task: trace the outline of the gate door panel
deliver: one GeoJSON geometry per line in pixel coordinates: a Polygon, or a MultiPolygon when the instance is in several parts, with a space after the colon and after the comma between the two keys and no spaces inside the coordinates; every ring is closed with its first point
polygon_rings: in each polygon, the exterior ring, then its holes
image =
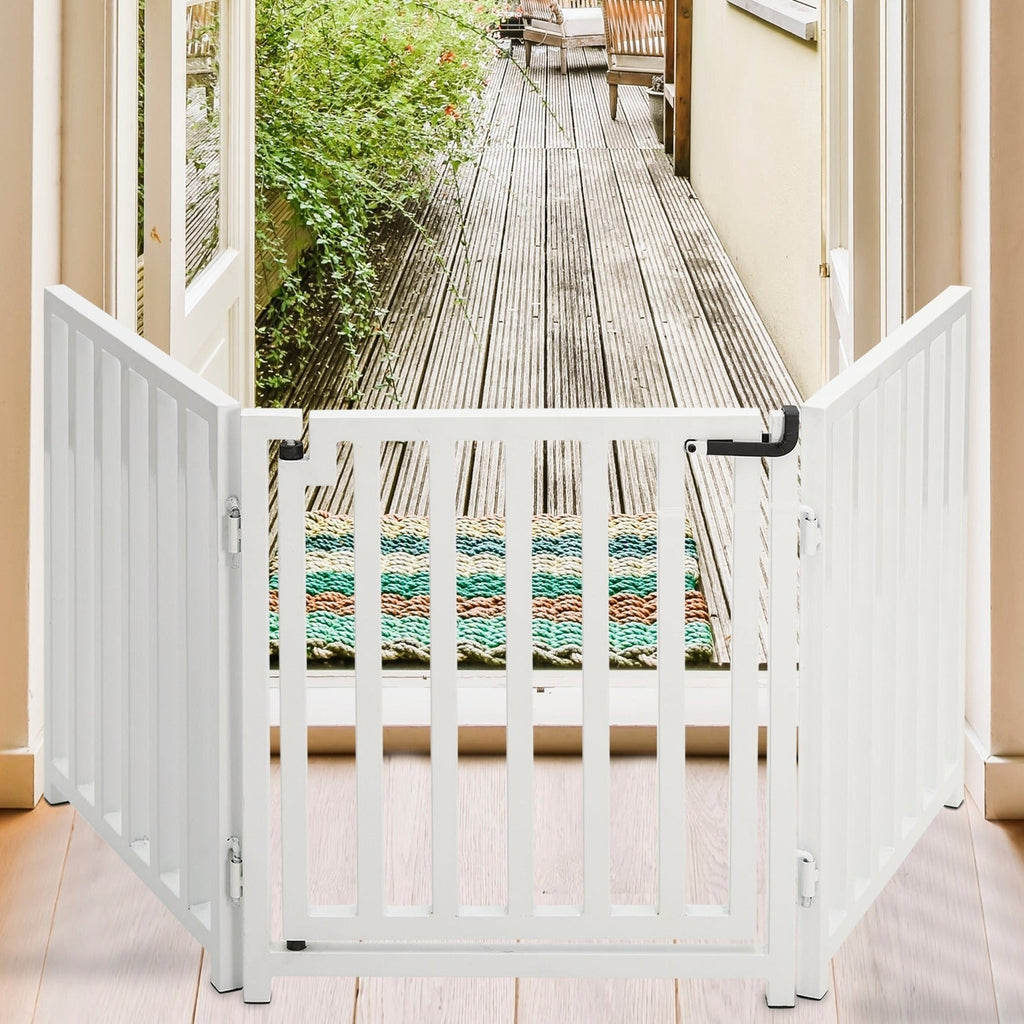
{"type": "Polygon", "coordinates": [[[228,891],[229,837],[240,835],[228,759],[237,755],[229,730],[237,630],[230,618],[238,571],[228,550],[228,503],[236,488],[239,404],[66,288],[49,289],[45,301],[45,411],[46,793],[51,802],[69,800],[211,954],[214,985],[222,990],[239,985],[235,939],[237,910],[228,891]]]}
{"type": "Polygon", "coordinates": [[[268,562],[267,440],[301,436],[300,413],[248,411],[242,417],[246,657],[253,657],[245,698],[246,1001],[267,1001],[272,976],[284,974],[541,976],[545,975],[742,976],[765,978],[772,1005],[793,1004],[795,964],[795,792],[797,529],[796,423],[784,457],[770,459],[770,682],[767,882],[758,879],[757,707],[762,465],[762,419],[756,410],[592,410],[355,411],[310,413],[306,458],[294,443],[278,464],[276,559],[268,562]],[[647,904],[616,903],[611,886],[609,699],[617,683],[609,665],[609,450],[619,443],[650,442],[656,479],[658,623],[658,666],[650,678],[657,698],[657,893],[647,904]],[[457,534],[458,445],[468,441],[498,445],[505,486],[500,548],[504,573],[505,687],[507,846],[504,901],[496,905],[467,904],[459,899],[458,709],[457,534]],[[536,443],[579,445],[581,646],[582,825],[579,899],[547,905],[536,900],[535,878],[533,597],[535,577],[547,563],[533,558],[532,526],[536,443]],[[389,443],[426,441],[429,506],[423,583],[429,585],[431,898],[408,906],[387,898],[382,638],[387,561],[380,502],[382,467],[389,443]],[[723,903],[689,900],[686,880],[701,851],[687,834],[685,732],[689,683],[685,657],[686,461],[690,458],[730,458],[734,523],[728,889],[723,903]],[[336,587],[353,596],[355,764],[353,839],[355,866],[351,890],[311,876],[311,849],[324,838],[311,830],[307,734],[310,685],[307,670],[307,491],[344,473],[354,476],[351,544],[338,551],[336,587]],[[267,700],[256,679],[267,676],[268,615],[265,586],[273,568],[280,642],[280,861],[270,854],[267,700]],[[270,931],[271,864],[280,864],[282,924],[270,931]],[[759,935],[759,910],[767,911],[767,930],[759,935]]]}
{"type": "Polygon", "coordinates": [[[816,889],[810,876],[800,917],[799,993],[820,998],[828,986],[828,962],[943,805],[960,801],[962,792],[965,655],[966,504],[970,292],[964,288],[950,288],[814,396],[802,410],[802,497],[804,508],[800,650],[800,841],[819,872],[816,889]]]}

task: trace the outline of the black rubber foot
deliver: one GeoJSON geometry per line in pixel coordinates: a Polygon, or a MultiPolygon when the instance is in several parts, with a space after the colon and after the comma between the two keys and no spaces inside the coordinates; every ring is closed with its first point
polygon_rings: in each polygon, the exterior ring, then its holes
{"type": "Polygon", "coordinates": [[[307,944],[304,940],[286,940],[286,948],[290,951],[301,951],[305,949],[307,944]]]}

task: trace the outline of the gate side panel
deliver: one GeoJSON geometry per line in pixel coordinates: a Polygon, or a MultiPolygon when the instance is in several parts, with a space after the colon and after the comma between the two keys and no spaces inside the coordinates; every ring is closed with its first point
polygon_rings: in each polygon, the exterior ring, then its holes
{"type": "Polygon", "coordinates": [[[957,800],[963,773],[964,631],[967,381],[970,294],[965,288],[949,289],[809,401],[803,412],[803,497],[823,531],[820,551],[802,553],[800,760],[800,845],[814,856],[820,875],[813,904],[801,910],[799,993],[819,998],[828,987],[828,960],[863,915],[944,803],[957,800]]]}
{"type": "Polygon", "coordinates": [[[236,672],[231,588],[237,585],[221,533],[225,503],[236,486],[238,404],[182,368],[65,287],[46,293],[45,367],[47,796],[68,799],[211,953],[215,984],[238,984],[234,944],[236,914],[225,888],[227,835],[238,831],[231,790],[231,688],[236,672]]]}

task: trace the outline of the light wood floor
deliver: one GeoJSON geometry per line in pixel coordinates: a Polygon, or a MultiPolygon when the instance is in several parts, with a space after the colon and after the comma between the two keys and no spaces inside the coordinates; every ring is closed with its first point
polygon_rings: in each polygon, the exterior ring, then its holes
{"type": "MultiPolygon", "coordinates": [[[[958,811],[943,811],[834,962],[834,987],[821,1004],[802,1000],[794,1011],[768,1011],[759,982],[276,979],[270,1006],[246,1007],[238,993],[219,996],[208,983],[202,951],[130,871],[68,807],[0,813],[0,1023],[76,1024],[135,1022],[418,1022],[521,1022],[561,1024],[779,1021],[880,1024],[898,1021],[925,1024],[1018,1024],[1024,1020],[1024,823],[989,823],[969,801],[958,811]]],[[[460,763],[462,900],[499,901],[504,893],[504,762],[497,758],[463,758],[460,763]]],[[[537,764],[537,899],[564,903],[580,890],[579,760],[542,757],[537,764]]],[[[398,902],[423,900],[429,883],[429,760],[419,755],[388,756],[386,794],[389,899],[398,902]]],[[[653,759],[640,757],[613,759],[612,889],[616,899],[651,899],[654,883],[653,759]]],[[[352,804],[354,769],[350,758],[313,758],[309,794],[316,826],[310,842],[314,895],[343,894],[353,881],[354,850],[344,817],[352,804]]],[[[724,760],[689,760],[690,897],[721,895],[727,770],[724,760]]]]}

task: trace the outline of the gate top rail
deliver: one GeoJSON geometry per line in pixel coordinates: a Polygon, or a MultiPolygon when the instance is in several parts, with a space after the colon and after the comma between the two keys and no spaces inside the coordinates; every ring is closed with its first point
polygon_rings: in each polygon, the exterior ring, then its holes
{"type": "MultiPolygon", "coordinates": [[[[205,406],[220,409],[235,409],[239,404],[235,399],[97,307],[64,284],[47,287],[44,306],[47,323],[57,318],[86,338],[92,338],[98,330],[102,332],[103,349],[113,356],[126,368],[135,372],[187,408],[201,409],[205,406]]],[[[45,336],[45,345],[52,346],[54,335],[49,331],[45,336]]]]}
{"type": "Polygon", "coordinates": [[[681,443],[691,439],[730,438],[737,441],[760,442],[763,424],[761,412],[755,409],[723,409],[636,408],[553,410],[549,409],[395,410],[343,410],[309,412],[311,447],[321,438],[326,442],[353,440],[401,441],[430,440],[516,441],[528,436],[533,440],[590,442],[594,441],[659,440],[681,443]]]}
{"type": "Polygon", "coordinates": [[[926,349],[934,340],[948,331],[959,321],[969,319],[971,307],[971,289],[964,286],[950,286],[924,307],[910,317],[885,338],[825,385],[803,404],[804,410],[827,410],[833,419],[852,408],[878,387],[880,383],[926,349]]]}

